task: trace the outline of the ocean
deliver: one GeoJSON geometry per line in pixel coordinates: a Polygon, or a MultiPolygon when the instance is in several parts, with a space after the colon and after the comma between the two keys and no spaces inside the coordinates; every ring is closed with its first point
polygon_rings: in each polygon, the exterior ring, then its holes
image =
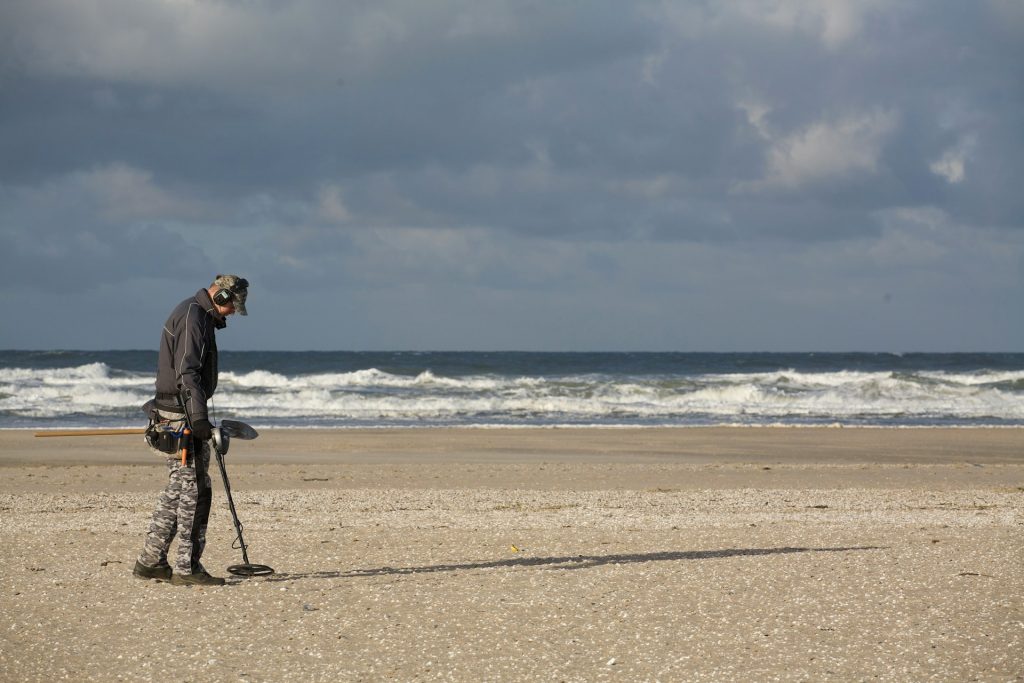
{"type": "MultiPolygon", "coordinates": [[[[583,427],[652,426],[773,425],[916,426],[1024,426],[1024,353],[576,353],[478,352],[220,352],[220,385],[212,403],[214,419],[234,418],[265,428],[572,426],[583,427]]],[[[153,395],[156,351],[0,351],[0,428],[144,427],[141,405],[153,395]]]]}

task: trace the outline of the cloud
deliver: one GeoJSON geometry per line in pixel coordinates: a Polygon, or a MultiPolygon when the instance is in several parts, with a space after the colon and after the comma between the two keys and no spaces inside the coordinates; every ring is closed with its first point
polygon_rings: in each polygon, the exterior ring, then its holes
{"type": "Polygon", "coordinates": [[[821,41],[829,50],[838,50],[861,35],[867,15],[877,13],[882,7],[892,12],[892,3],[878,0],[776,0],[765,2],[758,0],[744,0],[729,5],[740,15],[779,29],[806,33],[821,41]]]}
{"type": "MultiPolygon", "coordinates": [[[[868,312],[879,281],[893,294],[890,313],[910,301],[921,311],[891,322],[912,337],[915,317],[939,309],[927,292],[940,290],[993,339],[997,326],[941,278],[955,269],[960,282],[1002,283],[1007,293],[1021,295],[1018,234],[1022,234],[1024,156],[1018,64],[1024,63],[1024,23],[1017,2],[940,4],[919,0],[742,0],[726,3],[648,1],[599,5],[454,0],[339,3],[328,0],[152,0],[13,0],[0,5],[0,72],[5,90],[0,129],[0,292],[37,284],[48,291],[110,291],[120,283],[241,272],[281,293],[297,286],[329,292],[336,307],[353,291],[366,307],[398,306],[404,296],[452,323],[485,317],[494,337],[472,328],[480,343],[541,322],[561,341],[578,338],[571,325],[627,343],[627,332],[647,326],[664,331],[659,344],[697,339],[679,323],[660,322],[683,310],[704,316],[709,344],[742,333],[743,316],[755,317],[766,345],[829,314],[829,297],[868,312]]],[[[396,346],[417,330],[347,305],[353,325],[386,324],[396,346]]],[[[409,319],[427,320],[410,304],[409,319]]]]}
{"type": "Polygon", "coordinates": [[[662,2],[655,14],[666,19],[684,38],[693,39],[702,34],[735,33],[737,29],[758,33],[769,32],[791,39],[810,38],[830,52],[839,52],[864,36],[866,25],[876,16],[885,14],[890,15],[904,11],[905,2],[895,3],[882,0],[736,0],[726,3],[682,3],[662,2]]]}
{"type": "Polygon", "coordinates": [[[941,158],[931,164],[929,167],[932,172],[944,178],[950,183],[954,184],[962,182],[966,178],[964,168],[965,160],[963,154],[952,151],[947,151],[941,158]]]}
{"type": "Polygon", "coordinates": [[[930,164],[929,168],[934,174],[942,177],[951,184],[962,183],[966,178],[966,172],[965,167],[969,159],[973,155],[977,142],[977,137],[974,133],[966,135],[955,145],[944,152],[941,157],[930,164]]]}
{"type": "Polygon", "coordinates": [[[98,211],[106,218],[113,221],[193,219],[204,213],[198,203],[178,197],[154,184],[151,173],[122,164],[113,164],[74,174],[66,183],[71,186],[79,185],[97,204],[98,211]]]}
{"type": "Polygon", "coordinates": [[[341,186],[328,184],[321,187],[319,195],[319,207],[318,214],[324,220],[331,223],[343,224],[347,222],[351,219],[351,214],[344,202],[341,186]]]}
{"type": "Polygon", "coordinates": [[[896,128],[898,116],[892,111],[875,111],[846,117],[834,122],[817,122],[795,133],[784,136],[775,136],[768,132],[763,122],[764,111],[747,109],[751,124],[765,136],[770,144],[765,176],[758,181],[738,183],[737,190],[758,192],[776,190],[795,190],[810,185],[843,179],[856,174],[870,174],[876,171],[886,138],[896,128]]]}
{"type": "Polygon", "coordinates": [[[125,84],[211,88],[247,97],[320,88],[326,90],[378,81],[393,83],[434,68],[452,68],[462,75],[482,72],[463,60],[470,49],[487,46],[499,53],[529,45],[537,51],[507,55],[524,68],[549,55],[571,59],[576,49],[590,52],[597,46],[584,39],[593,30],[593,40],[609,39],[630,23],[627,15],[609,16],[600,11],[581,16],[553,6],[535,5],[528,11],[503,0],[478,1],[448,0],[426,4],[412,0],[387,0],[366,4],[311,0],[245,2],[230,0],[208,2],[108,0],[89,5],[73,0],[15,0],[7,10],[18,30],[10,29],[10,49],[22,69],[37,77],[84,78],[125,84]],[[574,41],[558,44],[566,30],[577,33],[574,41]]]}
{"type": "Polygon", "coordinates": [[[73,173],[49,180],[37,186],[0,187],[0,239],[3,245],[0,267],[0,285],[15,286],[31,284],[56,291],[80,291],[115,282],[130,276],[170,277],[201,272],[206,261],[201,252],[171,227],[180,221],[193,220],[202,213],[200,203],[177,196],[154,183],[150,173],[121,164],[114,164],[73,173]]]}

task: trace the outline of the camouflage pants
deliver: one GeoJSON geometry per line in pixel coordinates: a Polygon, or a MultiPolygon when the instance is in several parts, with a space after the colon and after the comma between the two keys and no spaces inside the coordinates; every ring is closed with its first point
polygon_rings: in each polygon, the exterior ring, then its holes
{"type": "Polygon", "coordinates": [[[153,451],[167,459],[168,481],[158,500],[145,541],[144,548],[138,559],[141,564],[151,567],[168,566],[168,551],[174,536],[178,536],[177,552],[172,571],[177,574],[191,574],[205,571],[200,562],[206,544],[206,532],[212,498],[211,481],[208,472],[210,460],[210,444],[194,442],[193,452],[189,453],[186,466],[182,466],[180,457],[153,451]]]}

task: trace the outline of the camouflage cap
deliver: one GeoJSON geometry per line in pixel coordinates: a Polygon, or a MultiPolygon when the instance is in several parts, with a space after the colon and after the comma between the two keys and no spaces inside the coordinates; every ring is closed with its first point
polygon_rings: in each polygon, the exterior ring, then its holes
{"type": "Polygon", "coordinates": [[[243,316],[247,316],[246,303],[247,293],[249,284],[246,279],[236,275],[226,275],[218,274],[212,284],[224,289],[231,291],[233,295],[232,303],[236,312],[243,316]]]}

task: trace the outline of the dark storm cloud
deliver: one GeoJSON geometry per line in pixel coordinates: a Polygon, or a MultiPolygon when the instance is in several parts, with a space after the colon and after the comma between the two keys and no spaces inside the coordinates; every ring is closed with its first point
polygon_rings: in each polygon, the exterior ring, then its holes
{"type": "Polygon", "coordinates": [[[0,190],[0,234],[4,239],[4,247],[0,252],[0,288],[29,284],[40,290],[57,292],[78,291],[99,285],[113,285],[137,277],[205,277],[211,266],[206,258],[195,253],[181,236],[163,224],[169,214],[195,219],[199,210],[155,188],[147,175],[126,167],[114,166],[59,177],[35,187],[6,187],[0,190]]]}
{"type": "MultiPolygon", "coordinates": [[[[952,266],[951,244],[961,249],[961,279],[974,277],[980,292],[1020,291],[1024,203],[1016,183],[1024,173],[1023,10],[1008,0],[975,3],[785,0],[771,2],[527,3],[487,2],[219,2],[16,0],[0,8],[0,238],[3,248],[0,291],[43,281],[52,291],[80,291],[127,282],[200,278],[229,265],[284,291],[294,284],[363,292],[365,306],[393,307],[415,298],[422,312],[431,292],[472,315],[484,302],[450,296],[451,288],[478,288],[489,305],[522,317],[532,301],[541,319],[558,315],[542,299],[574,301],[581,311],[617,301],[622,320],[689,300],[723,330],[739,326],[749,296],[780,313],[771,340],[823,313],[869,278],[914,293],[922,307],[952,266]],[[807,299],[798,290],[810,283],[825,299],[807,299]],[[819,271],[807,259],[844,265],[819,271]],[[786,300],[767,294],[773,277],[786,300]]],[[[672,346],[689,340],[666,328],[642,344],[672,346]]],[[[981,336],[988,345],[1006,332],[989,325],[981,336]]]]}

